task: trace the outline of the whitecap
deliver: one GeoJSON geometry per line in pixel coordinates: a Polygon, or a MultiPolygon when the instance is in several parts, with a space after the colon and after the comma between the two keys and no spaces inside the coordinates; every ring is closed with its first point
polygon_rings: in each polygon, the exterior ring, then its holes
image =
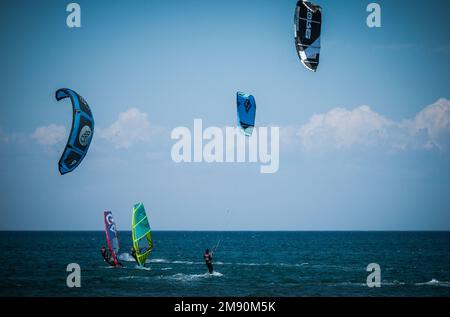
{"type": "Polygon", "coordinates": [[[194,274],[190,274],[178,273],[170,276],[166,276],[165,278],[186,282],[193,281],[206,278],[218,277],[222,277],[223,275],[222,273],[218,272],[212,272],[214,273],[194,274]]]}
{"type": "Polygon", "coordinates": [[[450,287],[450,282],[444,281],[439,281],[433,278],[433,279],[427,282],[423,283],[416,283],[414,284],[419,286],[422,285],[435,286],[450,287]]]}

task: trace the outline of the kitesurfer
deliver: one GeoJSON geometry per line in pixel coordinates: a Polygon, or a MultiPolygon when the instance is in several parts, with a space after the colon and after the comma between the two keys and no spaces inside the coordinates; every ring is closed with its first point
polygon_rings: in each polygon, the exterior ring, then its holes
{"type": "Polygon", "coordinates": [[[206,249],[204,255],[204,257],[205,263],[207,267],[210,274],[214,273],[213,272],[212,257],[212,251],[210,254],[209,249],[206,249]]]}

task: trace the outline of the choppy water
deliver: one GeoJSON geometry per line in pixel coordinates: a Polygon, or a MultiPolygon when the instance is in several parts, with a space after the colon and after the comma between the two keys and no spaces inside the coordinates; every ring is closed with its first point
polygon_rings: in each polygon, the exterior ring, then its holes
{"type": "Polygon", "coordinates": [[[137,268],[127,252],[131,246],[131,232],[119,232],[124,253],[120,256],[126,266],[121,269],[110,268],[102,260],[99,249],[105,243],[104,232],[0,232],[1,267],[0,274],[0,296],[7,296],[450,296],[450,232],[153,232],[155,246],[145,270],[137,268]],[[366,284],[366,266],[373,261],[381,266],[382,288],[368,288],[366,284]],[[81,288],[67,288],[66,283],[66,265],[73,262],[81,265],[81,288]],[[220,238],[221,242],[214,259],[215,274],[209,275],[202,260],[203,250],[214,245],[220,238]]]}

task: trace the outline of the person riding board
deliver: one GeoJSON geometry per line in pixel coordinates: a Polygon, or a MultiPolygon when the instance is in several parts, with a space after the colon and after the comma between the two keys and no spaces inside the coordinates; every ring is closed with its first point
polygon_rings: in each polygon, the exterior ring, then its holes
{"type": "Polygon", "coordinates": [[[114,262],[111,258],[111,255],[108,249],[107,249],[103,246],[101,249],[101,253],[104,261],[110,265],[115,266],[114,262]]]}
{"type": "MultiPolygon", "coordinates": [[[[137,264],[138,262],[138,265],[140,265],[137,257],[136,251],[134,247],[134,245],[131,249],[131,255],[135,260],[137,264]]],[[[145,262],[144,265],[142,266],[145,266],[145,262]]]]}
{"type": "Polygon", "coordinates": [[[204,255],[204,257],[205,263],[207,267],[210,274],[214,273],[213,272],[212,258],[213,252],[211,252],[210,254],[209,249],[206,249],[204,255]]]}
{"type": "Polygon", "coordinates": [[[107,249],[103,246],[101,249],[101,253],[104,260],[106,262],[110,265],[115,267],[120,266],[124,267],[123,266],[121,262],[117,261],[117,266],[116,263],[114,260],[114,258],[112,258],[111,253],[109,249],[107,249]]]}

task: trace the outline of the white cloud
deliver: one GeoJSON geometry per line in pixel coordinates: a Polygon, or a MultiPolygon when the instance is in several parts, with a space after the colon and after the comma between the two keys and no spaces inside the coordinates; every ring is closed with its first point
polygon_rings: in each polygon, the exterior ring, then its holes
{"type": "Polygon", "coordinates": [[[59,126],[55,124],[51,124],[47,126],[38,127],[31,136],[31,138],[37,140],[40,144],[49,145],[54,145],[66,139],[67,134],[65,126],[59,126]]]}
{"type": "Polygon", "coordinates": [[[422,146],[428,148],[436,147],[442,150],[448,149],[450,144],[450,100],[442,98],[433,104],[428,106],[417,114],[413,120],[405,120],[402,124],[409,132],[412,136],[417,136],[423,133],[429,138],[422,146]]]}
{"type": "Polygon", "coordinates": [[[296,128],[288,127],[288,133],[283,134],[289,139],[283,141],[287,144],[293,144],[300,143],[303,150],[308,151],[316,149],[343,149],[358,146],[372,147],[381,146],[393,149],[421,148],[428,149],[435,148],[443,150],[449,149],[450,131],[450,100],[440,99],[433,104],[426,107],[412,119],[396,122],[377,113],[367,106],[361,106],[351,110],[343,108],[334,108],[326,113],[313,115],[306,124],[296,128]],[[297,133],[292,133],[295,128],[297,133]],[[295,140],[291,140],[294,135],[295,140]]]}
{"type": "Polygon", "coordinates": [[[146,113],[142,112],[136,108],[129,108],[127,111],[120,113],[118,119],[106,129],[98,129],[98,133],[99,137],[107,140],[113,143],[116,148],[128,148],[137,142],[148,142],[156,129],[151,126],[146,113]]]}
{"type": "Polygon", "coordinates": [[[335,108],[324,114],[317,114],[312,116],[308,122],[299,128],[297,135],[300,139],[303,148],[310,149],[324,146],[338,148],[347,148],[354,145],[369,145],[377,143],[386,137],[387,129],[394,124],[388,119],[371,110],[369,106],[361,106],[353,110],[349,110],[342,108],[335,108]]]}

